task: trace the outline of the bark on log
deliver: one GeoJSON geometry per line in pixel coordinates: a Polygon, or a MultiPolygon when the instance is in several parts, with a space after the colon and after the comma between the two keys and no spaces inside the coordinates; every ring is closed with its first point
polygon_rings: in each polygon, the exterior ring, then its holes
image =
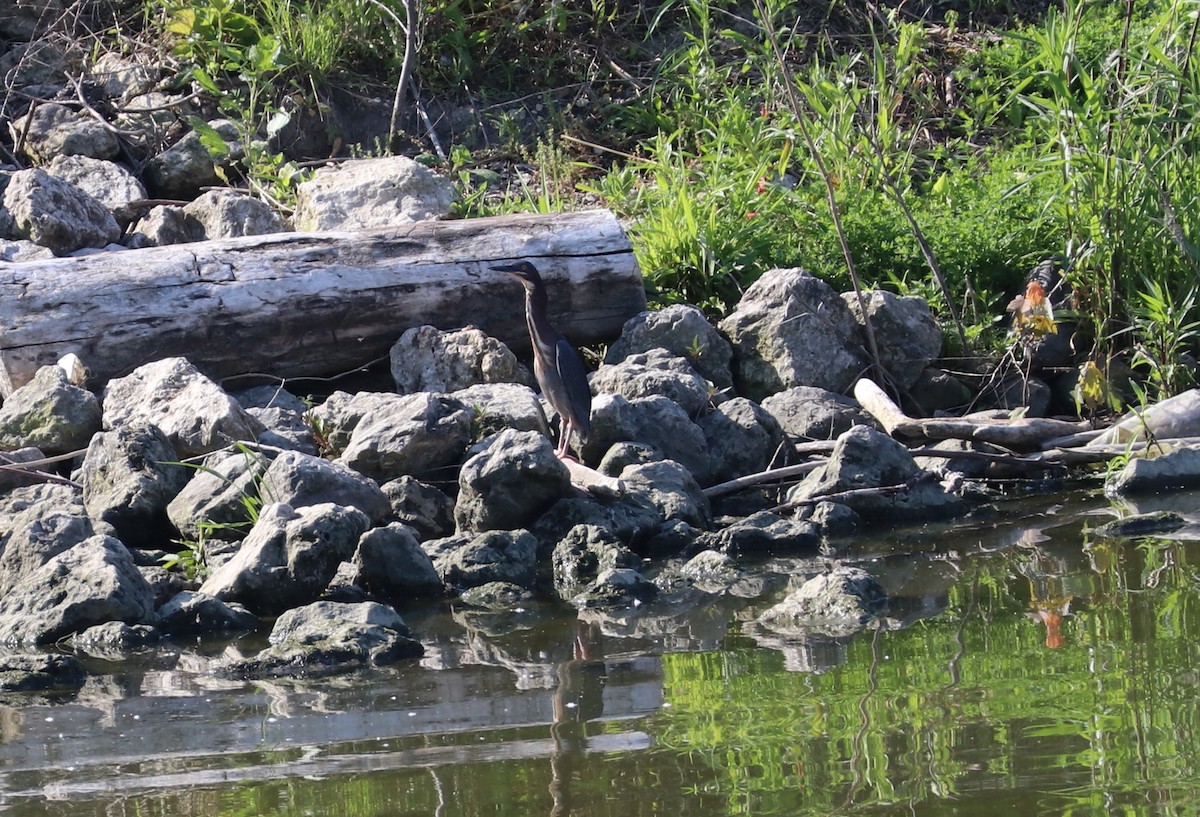
{"type": "Polygon", "coordinates": [[[281,377],[320,376],[351,370],[384,355],[404,330],[427,323],[446,330],[473,324],[521,352],[529,347],[521,285],[488,266],[527,258],[540,267],[550,291],[552,321],[577,344],[614,339],[627,319],[645,308],[644,284],[626,236],[611,212],[597,210],[564,214],[537,214],[422,223],[403,228],[361,232],[290,233],[0,265],[0,393],[5,397],[32,378],[37,369],[72,351],[85,361],[96,387],[149,361],[182,354],[215,378],[256,371],[281,377]]]}

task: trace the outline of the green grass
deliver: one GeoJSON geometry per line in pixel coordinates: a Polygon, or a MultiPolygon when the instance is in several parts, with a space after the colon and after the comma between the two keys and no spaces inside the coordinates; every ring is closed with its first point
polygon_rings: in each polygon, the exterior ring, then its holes
{"type": "MultiPolygon", "coordinates": [[[[744,289],[769,267],[801,266],[845,289],[856,273],[863,285],[925,294],[940,314],[990,324],[1038,260],[1066,257],[1078,316],[1096,361],[1142,348],[1194,349],[1195,304],[1181,299],[1175,338],[1149,338],[1144,314],[1148,281],[1166,292],[1184,292],[1200,271],[1200,176],[1197,172],[1200,70],[1195,52],[1200,0],[978,4],[963,1],[924,21],[896,11],[871,16],[840,4],[810,6],[771,0],[748,6],[713,0],[668,0],[657,6],[618,5],[604,0],[517,4],[487,0],[434,0],[421,7],[416,79],[425,97],[482,101],[500,144],[452,146],[445,165],[461,186],[461,216],[603,203],[625,219],[654,303],[694,302],[715,316],[731,309],[744,289]],[[489,159],[522,166],[520,175],[497,175],[486,165],[489,159]],[[942,288],[918,240],[918,229],[946,283],[942,288]]],[[[401,60],[400,35],[381,7],[407,20],[399,0],[258,0],[234,6],[226,0],[153,0],[189,16],[175,50],[215,84],[242,82],[249,124],[262,132],[274,112],[262,94],[317,90],[343,72],[373,66],[393,82],[401,60]],[[273,61],[263,62],[263,42],[277,44],[273,61]]]]}

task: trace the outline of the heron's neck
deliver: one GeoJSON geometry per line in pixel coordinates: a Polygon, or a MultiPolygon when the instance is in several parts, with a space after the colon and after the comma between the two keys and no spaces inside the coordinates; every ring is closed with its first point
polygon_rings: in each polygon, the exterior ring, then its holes
{"type": "Polygon", "coordinates": [[[536,344],[540,344],[548,348],[554,345],[556,338],[556,331],[551,324],[548,317],[548,296],[544,286],[539,284],[532,289],[526,291],[526,318],[532,341],[536,344]]]}

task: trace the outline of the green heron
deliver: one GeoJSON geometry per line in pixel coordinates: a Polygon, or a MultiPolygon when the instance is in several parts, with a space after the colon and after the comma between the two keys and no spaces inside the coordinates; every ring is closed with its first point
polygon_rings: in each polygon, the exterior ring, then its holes
{"type": "Polygon", "coordinates": [[[548,316],[548,294],[538,270],[527,260],[515,264],[490,267],[495,271],[505,272],[519,279],[525,288],[526,317],[533,349],[535,376],[546,399],[562,419],[561,436],[556,454],[561,458],[567,455],[571,432],[576,432],[582,442],[586,442],[591,432],[590,419],[591,396],[583,362],[568,340],[551,325],[548,316]]]}

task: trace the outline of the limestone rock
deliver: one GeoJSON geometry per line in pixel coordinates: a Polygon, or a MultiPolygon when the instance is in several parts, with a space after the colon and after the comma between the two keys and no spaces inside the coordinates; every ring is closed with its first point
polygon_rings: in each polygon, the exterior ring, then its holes
{"type": "Polygon", "coordinates": [[[406,474],[418,474],[458,461],[469,441],[471,414],[462,404],[444,395],[424,392],[410,395],[388,395],[391,399],[366,412],[355,426],[345,449],[338,461],[376,480],[387,480],[406,474]]]}
{"type": "Polygon", "coordinates": [[[548,438],[536,432],[518,432],[508,428],[484,443],[482,449],[463,464],[459,477],[459,494],[455,509],[455,520],[458,531],[511,530],[530,523],[551,504],[570,489],[570,478],[566,467],[555,454],[553,445],[548,438]]]}
{"type": "Polygon", "coordinates": [[[24,151],[39,164],[46,164],[59,155],[75,155],[101,159],[112,159],[119,151],[119,144],[115,136],[85,111],[75,111],[68,107],[57,103],[43,103],[34,108],[31,113],[12,122],[9,130],[15,134],[24,134],[24,151]]]}
{"type": "Polygon", "coordinates": [[[924,298],[916,296],[899,296],[883,290],[863,292],[863,305],[854,292],[843,293],[842,297],[861,327],[869,317],[881,363],[902,390],[913,386],[926,367],[940,356],[942,345],[941,331],[924,298]]]}
{"type": "Polygon", "coordinates": [[[264,385],[240,391],[232,395],[247,413],[256,419],[265,429],[258,437],[258,442],[317,456],[319,452],[311,425],[305,419],[308,408],[301,400],[279,386],[264,385]]]}
{"type": "Polygon", "coordinates": [[[482,438],[506,429],[537,432],[550,437],[550,429],[541,402],[529,386],[513,383],[491,383],[475,385],[455,391],[450,396],[469,408],[473,414],[473,437],[482,438]]]}
{"type": "Polygon", "coordinates": [[[285,503],[295,509],[323,503],[330,503],[360,509],[375,524],[381,523],[391,515],[391,505],[379,486],[373,481],[341,464],[310,455],[289,451],[276,456],[262,477],[259,490],[265,501],[285,503]]]}
{"type": "Polygon", "coordinates": [[[72,384],[63,369],[58,366],[44,366],[39,369],[32,380],[13,392],[0,408],[0,448],[12,449],[33,446],[51,454],[75,451],[87,446],[93,434],[100,430],[102,413],[99,403],[93,393],[72,384]]]}
{"type": "Polygon", "coordinates": [[[898,522],[950,517],[966,511],[965,501],[931,480],[920,478],[923,473],[905,447],[885,434],[865,426],[856,426],[839,437],[827,463],[811,473],[788,493],[788,502],[795,502],[856,489],[886,487],[890,490],[836,500],[851,507],[867,524],[893,524],[898,522]]]}
{"type": "Polygon", "coordinates": [[[374,602],[351,604],[321,601],[288,611],[278,618],[270,635],[270,646],[252,658],[227,662],[217,668],[220,673],[240,677],[269,677],[322,676],[370,666],[384,666],[404,659],[420,657],[424,650],[396,611],[385,605],[374,602]]]}
{"type": "Polygon", "coordinates": [[[786,435],[796,441],[819,440],[833,440],[855,425],[877,425],[855,399],[825,389],[809,386],[797,386],[770,396],[763,400],[762,407],[777,420],[786,435]]]}
{"type": "MultiPolygon", "coordinates": [[[[221,185],[222,181],[216,170],[217,165],[196,131],[189,131],[174,144],[147,162],[143,176],[149,189],[159,197],[190,200],[197,195],[202,187],[221,185]]],[[[243,154],[237,125],[227,120],[213,120],[207,124],[221,136],[228,150],[220,164],[225,165],[238,161],[243,154]]]]}
{"type": "Polygon", "coordinates": [[[778,604],[764,612],[757,620],[760,624],[776,632],[788,635],[806,635],[812,633],[821,633],[836,637],[846,636],[859,631],[884,611],[887,603],[886,595],[879,583],[869,574],[858,568],[840,566],[808,580],[778,604]]]}
{"type": "Polygon", "coordinates": [[[556,546],[552,555],[553,579],[556,594],[565,601],[569,601],[579,595],[605,571],[616,568],[636,568],[640,559],[610,533],[604,529],[594,525],[577,525],[556,546]]]}
{"type": "Polygon", "coordinates": [[[134,563],[129,551],[118,540],[105,536],[93,536],[62,552],[16,582],[14,586],[0,598],[0,643],[49,643],[97,624],[114,621],[136,624],[154,620],[153,593],[134,563]]]}
{"type": "Polygon", "coordinates": [[[52,558],[93,536],[94,531],[78,492],[68,486],[41,484],[12,490],[0,502],[0,597],[6,595],[26,576],[36,571],[52,558]]]}
{"type": "Polygon", "coordinates": [[[136,423],[95,435],[86,453],[79,480],[83,485],[83,501],[96,529],[111,533],[130,548],[162,547],[178,533],[167,517],[167,506],[184,487],[192,475],[190,470],[177,462],[177,455],[162,431],[150,424],[136,423]]]}
{"type": "Polygon", "coordinates": [[[297,231],[360,230],[376,227],[402,226],[420,221],[448,217],[454,198],[453,187],[448,180],[408,157],[396,156],[346,162],[336,167],[320,169],[307,181],[298,186],[297,205],[293,220],[297,231]]]}
{"type": "Polygon", "coordinates": [[[474,328],[444,331],[428,325],[410,328],[403,333],[389,351],[391,374],[399,394],[423,392],[449,393],[483,383],[509,383],[532,384],[532,378],[505,344],[474,328]]]}
{"type": "Polygon", "coordinates": [[[461,590],[495,581],[501,581],[528,588],[534,587],[537,564],[537,542],[527,530],[511,531],[492,531],[474,535],[464,534],[423,544],[423,549],[432,556],[435,568],[443,583],[450,587],[461,590]]]}
{"type": "Polygon", "coordinates": [[[596,461],[614,444],[627,441],[646,444],[687,468],[701,482],[707,479],[710,468],[707,442],[702,432],[679,405],[666,397],[658,396],[629,401],[618,395],[600,395],[592,404],[592,435],[583,450],[584,460],[596,461]]]}
{"type": "Polygon", "coordinates": [[[633,354],[614,364],[604,364],[588,378],[594,393],[619,394],[628,400],[661,395],[674,401],[691,417],[696,417],[708,406],[712,397],[708,382],[696,372],[686,359],[672,356],[663,350],[652,350],[647,353],[633,354]]]}
{"type": "Polygon", "coordinates": [[[711,512],[708,500],[700,486],[685,467],[671,460],[650,463],[631,465],[622,470],[619,476],[629,491],[642,494],[647,501],[659,511],[663,520],[680,520],[696,528],[705,529],[711,525],[711,512]]]}
{"type": "Polygon", "coordinates": [[[200,587],[200,591],[224,600],[239,602],[256,614],[272,615],[316,600],[333,578],[340,564],[352,557],[360,536],[371,526],[368,517],[359,510],[326,503],[297,509],[281,504],[267,505],[233,558],[213,572],[200,587]]]}
{"type": "Polygon", "coordinates": [[[159,628],[165,633],[172,635],[200,635],[236,631],[251,631],[259,626],[259,619],[239,604],[226,602],[205,593],[185,590],[177,594],[158,610],[159,628]]]}
{"type": "Polygon", "coordinates": [[[135,223],[129,236],[126,240],[126,245],[133,249],[187,243],[195,240],[182,207],[171,205],[156,205],[135,223]]]}
{"type": "Polygon", "coordinates": [[[48,691],[75,691],[83,687],[87,677],[87,673],[81,662],[73,656],[42,653],[27,654],[0,654],[0,693],[24,693],[48,691]]]}
{"type": "Polygon", "coordinates": [[[861,347],[858,325],[846,304],[830,286],[801,269],[776,269],[766,273],[747,289],[736,309],[718,325],[729,338],[734,348],[734,379],[740,394],[754,400],[760,400],[783,389],[799,385],[816,386],[838,392],[846,390],[867,366],[861,347]]]}
{"type": "Polygon", "coordinates": [[[28,239],[51,250],[57,255],[66,255],[84,247],[103,247],[116,241],[120,236],[120,227],[111,212],[100,202],[77,187],[54,177],[41,168],[13,172],[0,202],[11,218],[16,237],[28,239]]]}
{"type": "Polygon", "coordinates": [[[237,441],[253,440],[262,429],[261,425],[243,410],[237,402],[184,358],[174,357],[143,365],[127,376],[110,381],[104,392],[104,427],[110,429],[140,420],[157,426],[167,435],[181,458],[208,453],[237,441]]]}
{"type": "Polygon", "coordinates": [[[710,462],[709,479],[714,482],[720,482],[764,470],[778,454],[783,438],[782,430],[773,416],[757,404],[745,398],[738,397],[721,403],[712,411],[700,417],[697,422],[707,441],[710,462]]]}
{"type": "Polygon", "coordinates": [[[355,584],[375,595],[387,599],[402,600],[443,595],[443,586],[430,557],[422,550],[409,529],[404,524],[395,523],[368,531],[360,538],[353,559],[355,584]]]}
{"type": "Polygon", "coordinates": [[[605,364],[615,364],[631,356],[657,348],[666,350],[672,355],[686,358],[700,375],[720,388],[729,388],[732,384],[731,362],[732,346],[695,306],[677,304],[658,311],[646,311],[627,321],[618,340],[611,345],[605,357],[605,364]]]}
{"type": "Polygon", "coordinates": [[[267,455],[231,451],[216,452],[205,459],[184,487],[167,506],[169,520],[185,538],[196,540],[203,538],[237,542],[245,537],[251,526],[250,506],[258,506],[263,500],[259,486],[270,461],[267,455]]]}
{"type": "Polygon", "coordinates": [[[260,199],[227,189],[218,189],[205,192],[183,207],[185,222],[194,241],[246,236],[263,235],[287,231],[288,226],[284,218],[272,207],[260,199]]]}
{"type": "Polygon", "coordinates": [[[130,203],[146,198],[146,190],[124,166],[108,161],[82,156],[59,155],[45,168],[51,176],[73,185],[91,196],[114,214],[120,226],[124,227],[132,218],[127,208],[130,203]]]}
{"type": "Polygon", "coordinates": [[[451,534],[454,528],[454,500],[436,487],[424,484],[412,476],[403,476],[382,484],[381,489],[391,505],[393,518],[412,529],[418,540],[436,539],[451,534]]]}

